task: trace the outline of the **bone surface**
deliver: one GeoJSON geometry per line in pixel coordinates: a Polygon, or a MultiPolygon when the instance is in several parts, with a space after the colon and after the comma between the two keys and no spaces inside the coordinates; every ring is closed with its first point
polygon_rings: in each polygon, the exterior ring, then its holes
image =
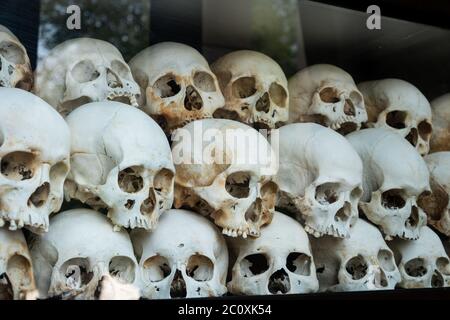
{"type": "Polygon", "coordinates": [[[1,132],[0,161],[0,227],[6,226],[11,230],[25,227],[34,232],[46,232],[49,225],[48,218],[50,213],[58,211],[61,206],[63,198],[63,184],[69,170],[70,144],[70,134],[69,129],[63,118],[49,105],[41,99],[26,91],[14,88],[0,88],[0,128],[1,132]]]}
{"type": "Polygon", "coordinates": [[[412,241],[396,239],[388,244],[394,252],[402,278],[399,284],[400,288],[437,288],[450,286],[450,262],[443,245],[437,234],[432,231],[429,227],[426,226],[421,229],[421,235],[419,239],[412,241]]]}
{"type": "Polygon", "coordinates": [[[368,126],[376,128],[386,128],[398,133],[412,144],[422,156],[429,152],[429,145],[432,132],[432,115],[430,105],[425,96],[413,85],[403,80],[397,79],[383,79],[385,80],[370,81],[361,83],[357,86],[363,94],[368,115],[368,126]]]}
{"type": "Polygon", "coordinates": [[[414,147],[399,135],[391,130],[383,128],[375,129],[366,129],[347,135],[348,139],[360,156],[363,162],[363,187],[364,193],[360,203],[360,208],[368,219],[379,227],[385,235],[386,240],[391,240],[394,236],[406,239],[417,239],[420,235],[420,228],[426,225],[427,220],[426,215],[416,202],[430,191],[428,170],[425,162],[414,147]]]}
{"type": "Polygon", "coordinates": [[[267,129],[281,126],[288,120],[289,112],[289,96],[286,76],[280,66],[276,62],[266,55],[259,52],[247,50],[240,50],[225,55],[213,63],[211,67],[219,81],[220,87],[225,97],[225,106],[217,111],[215,117],[241,121],[248,124],[267,129]]]}
{"type": "Polygon", "coordinates": [[[224,99],[215,76],[212,72],[206,60],[198,51],[191,47],[180,43],[168,42],[163,42],[144,49],[131,60],[130,64],[133,74],[141,89],[141,99],[140,103],[145,111],[155,119],[168,134],[177,128],[183,126],[192,121],[212,117],[214,112],[224,104],[224,99]]]}
{"type": "Polygon", "coordinates": [[[37,66],[34,92],[55,108],[64,116],[68,114],[76,108],[86,103],[110,100],[118,101],[137,106],[137,98],[140,93],[138,85],[135,83],[129,67],[124,60],[120,52],[110,43],[100,40],[88,38],[78,38],[63,42],[51,50],[47,57],[37,66]]]}
{"type": "Polygon", "coordinates": [[[247,239],[237,238],[227,238],[231,259],[230,263],[232,267],[231,280],[228,284],[229,291],[234,294],[241,295],[299,294],[316,292],[319,286],[314,263],[307,234],[299,223],[293,219],[279,212],[275,212],[271,224],[262,228],[260,237],[247,239]]]}
{"type": "Polygon", "coordinates": [[[280,167],[275,180],[280,189],[277,206],[281,209],[296,215],[297,219],[304,222],[305,230],[316,237],[327,235],[338,237],[344,237],[348,236],[350,226],[355,222],[358,216],[357,205],[362,193],[362,162],[358,155],[347,140],[341,135],[330,129],[317,124],[309,123],[297,123],[287,125],[279,129],[279,141],[280,167]]]}
{"type": "Polygon", "coordinates": [[[435,99],[431,103],[432,114],[433,120],[433,133],[431,137],[430,148],[431,153],[435,152],[444,151],[450,151],[450,93],[449,93],[435,99]]]}
{"type": "MultiPolygon", "coordinates": [[[[111,297],[111,287],[103,282],[109,277],[114,278],[115,291],[119,286],[128,287],[132,285],[138,286],[139,279],[137,269],[137,264],[130,239],[126,231],[116,232],[105,216],[95,211],[88,209],[75,209],[60,213],[51,219],[51,230],[43,236],[36,236],[31,243],[30,248],[31,254],[35,268],[35,276],[40,298],[44,299],[50,297],[68,300],[92,300],[101,297],[111,297]]],[[[119,299],[131,299],[136,298],[135,291],[129,291],[129,295],[121,295],[119,299]]]]}
{"type": "Polygon", "coordinates": [[[70,128],[72,137],[71,160],[72,167],[65,185],[66,200],[77,199],[97,209],[104,208],[108,210],[108,216],[116,227],[152,229],[156,227],[160,215],[166,210],[171,208],[173,201],[174,167],[169,144],[164,133],[156,123],[142,111],[124,104],[116,102],[107,101],[88,104],[77,109],[67,117],[67,122],[70,128]]]}
{"type": "Polygon", "coordinates": [[[383,290],[394,289],[397,283],[401,280],[399,270],[396,265],[393,253],[383,239],[382,235],[376,227],[361,219],[359,219],[351,229],[349,237],[345,239],[336,239],[328,236],[320,238],[311,238],[312,249],[315,260],[320,287],[320,291],[350,291],[383,290]]]}
{"type": "Polygon", "coordinates": [[[186,126],[176,131],[173,140],[172,151],[176,167],[175,190],[175,208],[187,207],[203,215],[209,215],[220,228],[225,235],[236,237],[258,236],[261,226],[270,223],[275,203],[275,197],[278,187],[270,180],[276,171],[277,159],[276,154],[264,136],[254,129],[237,121],[222,119],[205,119],[192,122],[186,126]]]}
{"type": "Polygon", "coordinates": [[[290,105],[289,123],[304,122],[316,122],[328,127],[339,132],[344,135],[361,128],[361,124],[367,120],[367,115],[362,95],[356,86],[351,76],[345,71],[335,66],[327,64],[316,64],[308,67],[300,71],[289,79],[290,105]]]}
{"type": "Polygon", "coordinates": [[[225,241],[216,226],[205,218],[195,213],[189,211],[173,209],[168,211],[161,219],[159,227],[154,231],[150,233],[140,230],[133,230],[132,235],[134,249],[139,261],[139,267],[142,279],[141,286],[143,297],[150,299],[189,298],[202,297],[211,297],[220,296],[226,293],[226,288],[225,284],[228,266],[228,252],[225,241]]]}

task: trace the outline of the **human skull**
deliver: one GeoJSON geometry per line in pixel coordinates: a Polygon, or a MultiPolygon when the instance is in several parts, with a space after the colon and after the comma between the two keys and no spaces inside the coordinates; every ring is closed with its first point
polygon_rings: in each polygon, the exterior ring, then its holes
{"type": "Polygon", "coordinates": [[[358,216],[358,202],[362,194],[362,166],[361,159],[344,137],[328,128],[312,123],[297,123],[285,126],[279,129],[279,141],[280,167],[275,180],[280,190],[277,206],[281,209],[296,215],[297,219],[304,222],[306,231],[316,237],[327,235],[338,237],[348,237],[350,227],[356,220],[358,216]]]}
{"type": "MultiPolygon", "coordinates": [[[[99,298],[102,294],[102,289],[111,290],[109,286],[101,285],[109,276],[117,280],[113,285],[127,287],[131,284],[137,287],[139,282],[137,264],[130,239],[126,231],[114,232],[113,227],[104,215],[89,209],[75,209],[60,213],[51,219],[51,227],[48,233],[41,236],[36,236],[31,242],[30,247],[40,299],[50,297],[63,299],[90,300],[99,298]]],[[[132,293],[131,298],[136,297],[132,293]]]]}
{"type": "Polygon", "coordinates": [[[27,52],[25,48],[9,29],[1,25],[0,26],[0,87],[20,88],[30,92],[33,84],[33,74],[27,52]]]}
{"type": "Polygon", "coordinates": [[[233,259],[230,264],[232,268],[231,280],[228,284],[229,291],[233,294],[242,295],[298,294],[316,292],[319,286],[312,254],[308,237],[302,226],[295,220],[279,212],[275,212],[271,224],[262,228],[260,237],[252,239],[231,238],[227,239],[230,255],[233,259]]]}
{"type": "Polygon", "coordinates": [[[0,88],[0,222],[0,228],[9,223],[9,229],[14,230],[25,226],[34,232],[47,232],[49,214],[60,209],[63,198],[63,184],[70,168],[69,164],[70,150],[70,134],[68,126],[57,112],[41,99],[26,91],[14,88],[0,88]]]}
{"type": "Polygon", "coordinates": [[[255,126],[255,128],[261,128],[268,129],[282,126],[288,119],[288,112],[289,96],[286,76],[281,68],[276,62],[266,55],[259,52],[247,50],[241,50],[229,53],[222,57],[212,64],[211,68],[218,78],[220,87],[225,97],[225,106],[216,112],[215,117],[236,120],[255,126]]]}
{"type": "Polygon", "coordinates": [[[161,213],[170,208],[173,202],[173,194],[174,168],[169,144],[163,132],[153,120],[140,110],[121,103],[108,101],[92,103],[82,106],[70,114],[66,119],[72,133],[71,160],[72,167],[65,185],[66,200],[77,199],[96,209],[107,208],[109,217],[117,228],[144,228],[148,230],[155,228],[161,213]]]}
{"type": "Polygon", "coordinates": [[[129,67],[124,60],[120,52],[110,43],[100,40],[88,38],[79,38],[65,41],[54,48],[42,62],[37,67],[36,76],[35,93],[46,101],[65,116],[76,108],[86,103],[109,100],[120,101],[137,107],[137,98],[140,93],[138,85],[134,81],[129,67]]]}
{"type": "Polygon", "coordinates": [[[141,281],[141,290],[143,298],[154,299],[187,298],[222,296],[227,291],[225,286],[228,266],[228,252],[225,241],[215,225],[203,217],[190,211],[173,209],[168,211],[161,219],[160,224],[156,230],[150,233],[140,230],[132,231],[132,237],[135,253],[138,258],[141,281]]]}
{"type": "Polygon", "coordinates": [[[191,47],[180,43],[166,42],[148,47],[136,55],[129,63],[134,76],[141,89],[141,95],[142,99],[140,103],[145,111],[153,117],[168,134],[177,128],[181,127],[194,120],[212,117],[216,109],[224,105],[224,99],[218,85],[217,80],[204,57],[198,51],[191,47]]]}
{"type": "Polygon", "coordinates": [[[173,140],[172,151],[176,168],[175,187],[175,208],[186,207],[204,215],[209,215],[222,230],[224,234],[234,237],[259,236],[259,230],[261,226],[270,223],[274,208],[277,186],[270,180],[276,171],[277,159],[274,151],[264,136],[254,129],[237,121],[222,119],[205,119],[193,122],[175,132],[173,140]]]}
{"type": "Polygon", "coordinates": [[[396,285],[401,279],[400,273],[396,265],[393,253],[383,239],[382,235],[378,229],[369,223],[359,218],[350,231],[350,236],[345,239],[338,239],[327,236],[320,238],[311,238],[311,243],[313,255],[315,260],[320,287],[320,291],[352,291],[381,290],[394,289],[396,285]]]}
{"type": "Polygon", "coordinates": [[[0,228],[0,300],[34,299],[37,295],[31,260],[26,241],[21,230],[11,231],[4,228],[0,228]]]}
{"type": "Polygon", "coordinates": [[[444,234],[450,237],[450,205],[449,201],[450,195],[450,152],[437,152],[424,157],[430,173],[430,179],[431,193],[419,199],[418,204],[424,210],[428,217],[428,223],[444,234]]]}
{"type": "Polygon", "coordinates": [[[358,84],[358,88],[363,94],[368,115],[368,126],[376,128],[387,128],[396,132],[410,142],[418,151],[422,155],[429,153],[429,146],[432,130],[432,124],[431,120],[432,116],[430,105],[425,96],[413,85],[403,80],[397,79],[386,79],[382,80],[365,82],[358,84]]]}
{"type": "Polygon", "coordinates": [[[337,131],[344,135],[356,130],[360,130],[361,124],[367,120],[367,115],[362,94],[358,90],[352,77],[345,71],[335,66],[326,64],[317,64],[308,67],[300,71],[289,79],[290,105],[289,123],[304,122],[313,122],[318,123],[337,131]]]}
{"type": "Polygon", "coordinates": [[[435,234],[429,227],[425,226],[421,228],[421,235],[419,239],[414,241],[408,240],[396,239],[388,243],[394,252],[402,278],[399,286],[403,288],[421,288],[446,287],[450,287],[450,262],[443,245],[437,234],[435,234]]]}
{"type": "Polygon", "coordinates": [[[393,236],[405,239],[417,239],[420,235],[420,228],[426,224],[426,215],[417,204],[418,198],[427,195],[430,189],[429,184],[429,174],[425,162],[416,150],[401,136],[390,130],[382,128],[366,129],[347,135],[348,139],[360,156],[363,162],[363,188],[364,192],[360,204],[360,208],[368,219],[379,227],[385,235],[386,240],[391,240],[393,236]]]}
{"type": "Polygon", "coordinates": [[[433,124],[433,132],[431,137],[430,146],[430,152],[450,151],[450,93],[449,93],[435,99],[431,103],[432,114],[433,124]]]}

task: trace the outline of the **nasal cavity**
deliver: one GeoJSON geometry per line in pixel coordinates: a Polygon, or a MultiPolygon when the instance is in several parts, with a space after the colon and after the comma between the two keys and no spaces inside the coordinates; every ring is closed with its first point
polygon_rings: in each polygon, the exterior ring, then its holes
{"type": "Polygon", "coordinates": [[[118,76],[112,71],[108,69],[107,72],[107,83],[108,87],[113,88],[123,88],[123,85],[118,76]]]}
{"type": "Polygon", "coordinates": [[[31,195],[28,200],[28,206],[33,206],[37,208],[41,207],[44,205],[48,198],[50,191],[50,184],[47,182],[37,188],[31,195]]]}
{"type": "Polygon", "coordinates": [[[357,124],[352,122],[343,122],[345,123],[341,124],[340,128],[336,130],[339,133],[344,136],[348,134],[357,130],[357,124]]]}
{"type": "Polygon", "coordinates": [[[269,95],[267,92],[257,101],[256,106],[256,110],[260,112],[268,113],[270,109],[270,100],[269,95]]]}
{"type": "Polygon", "coordinates": [[[407,141],[408,141],[415,147],[417,145],[418,139],[418,132],[416,128],[412,128],[408,135],[405,137],[407,141]]]}
{"type": "Polygon", "coordinates": [[[181,273],[178,269],[176,272],[173,280],[170,287],[170,294],[171,298],[184,298],[187,296],[186,285],[181,273]]]}
{"type": "Polygon", "coordinates": [[[274,273],[270,276],[268,285],[268,289],[271,294],[285,294],[289,292],[290,290],[290,282],[288,274],[283,270],[285,269],[280,269],[274,273]]]}
{"type": "Polygon", "coordinates": [[[444,279],[440,272],[436,270],[435,270],[432,277],[431,282],[431,286],[434,288],[440,288],[444,286],[444,279]]]}
{"type": "Polygon", "coordinates": [[[407,226],[405,227],[417,227],[419,223],[419,211],[417,207],[415,206],[413,206],[409,217],[406,221],[405,225],[407,226]]]}
{"type": "Polygon", "coordinates": [[[5,300],[12,300],[14,296],[13,289],[11,284],[6,273],[2,273],[4,274],[0,274],[0,300],[4,301],[5,300]]]}
{"type": "Polygon", "coordinates": [[[140,207],[140,211],[142,215],[147,216],[151,215],[153,212],[155,208],[156,202],[155,193],[153,188],[150,188],[148,197],[143,201],[140,207]]]}
{"type": "Polygon", "coordinates": [[[349,202],[345,202],[344,206],[340,209],[337,212],[334,218],[335,221],[338,222],[347,222],[351,215],[351,205],[349,202]]]}
{"type": "Polygon", "coordinates": [[[200,110],[203,106],[203,102],[201,97],[197,90],[192,86],[191,85],[187,87],[184,102],[185,109],[186,109],[190,111],[195,110],[200,110]]]}
{"type": "Polygon", "coordinates": [[[344,108],[344,113],[349,116],[355,116],[356,114],[355,108],[353,103],[352,100],[346,98],[344,108]]]}
{"type": "Polygon", "coordinates": [[[376,273],[374,278],[373,283],[376,288],[386,288],[388,285],[388,281],[386,276],[383,270],[379,269],[381,270],[377,273],[376,273]]]}

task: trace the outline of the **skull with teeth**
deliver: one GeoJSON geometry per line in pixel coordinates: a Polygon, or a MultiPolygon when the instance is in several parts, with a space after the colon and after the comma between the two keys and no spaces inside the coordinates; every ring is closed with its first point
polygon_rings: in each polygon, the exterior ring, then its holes
{"type": "Polygon", "coordinates": [[[259,230],[261,226],[270,223],[274,208],[277,185],[270,179],[276,171],[277,160],[275,153],[264,136],[254,129],[246,125],[236,121],[221,119],[205,119],[193,122],[175,132],[173,140],[172,151],[176,167],[175,190],[175,208],[188,207],[201,214],[210,216],[226,235],[236,237],[259,236],[259,230]]]}
{"type": "Polygon", "coordinates": [[[173,198],[174,168],[169,144],[164,133],[153,120],[140,110],[121,103],[108,101],[92,103],[82,106],[70,114],[66,119],[72,134],[71,158],[72,168],[65,185],[65,193],[68,200],[72,198],[77,199],[97,209],[104,208],[108,209],[108,216],[117,228],[144,228],[148,230],[155,228],[160,214],[172,206],[173,198]]]}
{"type": "Polygon", "coordinates": [[[298,122],[315,122],[321,124],[339,132],[344,135],[356,130],[360,129],[362,123],[367,122],[367,114],[365,109],[363,97],[349,74],[336,66],[324,64],[316,64],[308,67],[300,71],[289,79],[290,107],[289,122],[293,123],[298,122]]]}
{"type": "Polygon", "coordinates": [[[113,227],[104,215],[89,209],[75,209],[60,213],[51,220],[52,226],[49,232],[42,236],[37,236],[32,239],[30,249],[35,271],[36,280],[40,298],[52,297],[65,299],[86,300],[97,299],[104,296],[103,290],[107,290],[109,296],[114,292],[130,293],[126,295],[121,295],[120,299],[135,299],[139,280],[137,270],[137,264],[130,239],[126,231],[114,232],[113,227]],[[136,286],[134,290],[130,290],[130,285],[136,286]]]}
{"type": "Polygon", "coordinates": [[[363,93],[368,115],[368,126],[376,128],[386,128],[395,131],[411,143],[418,151],[422,155],[429,153],[429,146],[432,130],[432,124],[431,120],[432,114],[430,104],[424,95],[413,85],[405,81],[398,79],[383,79],[385,80],[363,82],[358,85],[359,90],[363,93]]]}
{"type": "Polygon", "coordinates": [[[166,133],[170,134],[176,128],[181,127],[194,120],[211,118],[216,109],[224,105],[224,99],[220,91],[216,78],[204,57],[196,49],[180,43],[164,42],[150,47],[137,54],[129,63],[133,74],[141,89],[142,99],[140,103],[145,111],[157,121],[166,133]]]}
{"type": "Polygon", "coordinates": [[[215,117],[241,121],[259,128],[269,129],[282,126],[288,119],[288,108],[289,96],[287,88],[287,79],[280,66],[273,60],[269,57],[261,53],[247,50],[241,50],[227,54],[212,64],[211,68],[218,77],[219,83],[226,100],[225,106],[216,112],[215,117]]]}
{"type": "Polygon", "coordinates": [[[20,88],[30,92],[33,82],[33,75],[28,55],[25,48],[15,36],[4,26],[0,25],[0,87],[20,88]]]}
{"type": "Polygon", "coordinates": [[[63,199],[63,183],[69,171],[70,143],[70,134],[69,129],[63,118],[50,106],[44,101],[30,93],[20,89],[12,88],[0,88],[0,215],[0,228],[9,223],[9,229],[14,230],[25,226],[34,232],[46,232],[49,225],[48,220],[49,214],[60,209],[63,199]]]}
{"type": "Polygon", "coordinates": [[[222,296],[227,291],[225,285],[228,267],[228,252],[225,241],[216,226],[206,219],[195,213],[184,210],[173,209],[168,211],[161,219],[160,224],[156,230],[150,233],[140,230],[132,231],[132,238],[136,255],[138,257],[141,280],[141,288],[143,297],[151,299],[186,298],[222,296]]]}
{"type": "Polygon", "coordinates": [[[430,143],[430,153],[441,151],[450,151],[450,93],[448,93],[435,99],[431,102],[432,116],[433,126],[433,130],[430,143]]]}
{"type": "Polygon", "coordinates": [[[395,263],[394,256],[392,252],[386,244],[381,234],[378,229],[366,221],[359,219],[351,229],[349,237],[345,239],[336,239],[328,236],[320,238],[311,238],[311,242],[312,250],[315,260],[320,287],[320,291],[348,291],[381,290],[394,289],[397,283],[401,280],[400,273],[395,263]]]}
{"type": "Polygon", "coordinates": [[[412,241],[396,239],[388,243],[394,252],[400,271],[402,279],[398,286],[405,288],[423,288],[450,287],[450,260],[440,239],[429,227],[425,226],[421,229],[420,239],[412,241]]]}
{"type": "Polygon", "coordinates": [[[344,237],[348,236],[350,226],[355,222],[358,216],[357,204],[362,194],[362,165],[361,160],[346,139],[328,128],[312,123],[297,123],[285,126],[279,129],[279,140],[280,168],[275,180],[280,189],[278,207],[282,210],[295,214],[297,218],[305,223],[305,230],[317,237],[327,234],[337,237],[344,237]]]}
{"type": "Polygon", "coordinates": [[[271,224],[262,228],[260,237],[255,239],[228,238],[227,241],[229,245],[230,255],[233,259],[231,264],[232,274],[231,280],[228,284],[229,291],[234,294],[243,295],[295,294],[316,292],[318,288],[318,281],[316,276],[315,267],[307,234],[298,222],[283,214],[275,212],[271,224]]]}
{"type": "Polygon", "coordinates": [[[415,149],[404,139],[399,135],[387,129],[379,128],[375,129],[365,129],[351,134],[347,137],[363,161],[364,182],[364,193],[360,203],[360,208],[368,219],[381,228],[387,240],[391,240],[393,236],[407,239],[417,239],[420,235],[420,228],[426,224],[426,216],[422,209],[418,206],[417,201],[429,193],[429,173],[425,162],[415,149]]]}
{"type": "Polygon", "coordinates": [[[37,298],[37,293],[35,285],[30,254],[24,237],[21,230],[14,231],[10,231],[4,228],[0,228],[0,300],[21,299],[33,299],[37,298]]]}
{"type": "Polygon", "coordinates": [[[96,39],[86,38],[79,38],[66,41],[54,48],[42,62],[37,67],[35,93],[59,111],[62,115],[66,115],[81,105],[91,102],[110,100],[120,101],[137,107],[137,99],[140,93],[138,85],[134,81],[129,67],[124,60],[120,52],[110,43],[96,39]]]}

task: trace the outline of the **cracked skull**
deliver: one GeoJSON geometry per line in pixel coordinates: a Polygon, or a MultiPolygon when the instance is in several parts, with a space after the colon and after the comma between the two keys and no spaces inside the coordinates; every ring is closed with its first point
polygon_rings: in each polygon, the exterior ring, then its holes
{"type": "Polygon", "coordinates": [[[59,111],[64,116],[85,103],[109,100],[120,101],[137,107],[137,99],[140,93],[138,85],[134,81],[129,67],[124,60],[120,52],[110,43],[100,40],[88,38],[79,38],[66,41],[54,48],[38,66],[36,73],[35,93],[59,111]]]}
{"type": "Polygon", "coordinates": [[[121,291],[130,292],[130,296],[122,295],[121,299],[136,298],[137,286],[139,281],[137,271],[137,264],[130,239],[126,231],[114,232],[112,226],[104,215],[89,209],[74,209],[59,214],[51,219],[52,226],[49,232],[42,236],[36,236],[31,242],[30,249],[35,271],[36,281],[39,292],[39,297],[43,299],[50,297],[59,298],[66,300],[72,299],[89,300],[100,298],[106,289],[108,293],[121,291]],[[119,289],[123,287],[128,289],[132,285],[136,286],[134,292],[119,289]]]}
{"type": "Polygon", "coordinates": [[[362,124],[367,120],[367,115],[362,94],[358,89],[351,76],[343,70],[335,66],[326,64],[316,64],[308,67],[300,71],[289,79],[290,105],[289,123],[302,122],[314,122],[331,128],[344,135],[360,129],[362,124]]]}
{"type": "Polygon", "coordinates": [[[316,292],[318,288],[318,281],[316,275],[314,263],[307,234],[299,223],[291,218],[279,212],[275,212],[271,224],[262,228],[260,237],[255,239],[227,238],[230,254],[233,259],[230,263],[232,268],[231,280],[228,284],[229,291],[233,294],[242,295],[298,294],[316,292]]]}
{"type": "Polygon", "coordinates": [[[306,231],[316,237],[327,235],[338,237],[344,237],[348,236],[350,226],[355,222],[358,216],[358,202],[362,194],[362,163],[358,155],[344,137],[328,128],[312,123],[298,123],[280,127],[279,138],[280,169],[275,180],[280,189],[277,207],[283,210],[296,215],[297,219],[304,222],[306,231]]]}
{"type": "Polygon", "coordinates": [[[269,57],[259,52],[246,50],[240,50],[228,54],[222,57],[212,64],[211,68],[217,77],[226,102],[224,108],[218,109],[215,115],[216,118],[223,118],[240,121],[255,126],[255,128],[263,128],[268,129],[282,126],[288,119],[288,108],[289,96],[287,88],[287,79],[280,66],[273,60],[269,57]]]}
{"type": "Polygon", "coordinates": [[[59,114],[44,101],[30,93],[20,89],[10,88],[0,88],[0,228],[6,224],[11,231],[25,226],[34,232],[46,232],[49,225],[48,220],[49,214],[60,209],[63,198],[63,184],[69,170],[70,144],[70,133],[67,125],[59,114]]]}
{"type": "Polygon", "coordinates": [[[13,300],[26,299],[35,299],[37,295],[30,256],[25,238],[20,230],[14,231],[10,231],[4,228],[0,228],[0,300],[13,300]]]}
{"type": "Polygon", "coordinates": [[[405,81],[398,79],[386,79],[382,80],[365,82],[358,84],[358,88],[363,94],[368,115],[368,126],[376,128],[387,128],[398,133],[412,144],[422,156],[429,152],[429,145],[432,132],[432,125],[431,118],[432,116],[430,104],[424,95],[413,85],[405,81]]]}
{"type": "Polygon", "coordinates": [[[396,285],[401,279],[400,273],[396,265],[393,253],[386,244],[379,230],[371,224],[361,219],[359,219],[351,229],[349,237],[345,239],[338,239],[327,236],[320,238],[311,238],[311,245],[316,264],[317,271],[320,287],[320,291],[352,291],[381,290],[394,289],[396,285]]]}
{"type": "Polygon", "coordinates": [[[363,160],[363,187],[364,193],[360,203],[360,208],[367,218],[379,227],[385,235],[386,240],[391,240],[393,236],[407,239],[416,239],[420,236],[419,229],[427,223],[426,215],[417,203],[418,199],[428,194],[430,189],[429,184],[429,174],[425,162],[419,154],[407,141],[388,129],[378,128],[376,129],[366,129],[350,134],[348,139],[363,160]]]}
{"type": "Polygon", "coordinates": [[[426,226],[421,229],[421,235],[419,239],[412,241],[396,239],[388,243],[394,252],[402,278],[399,286],[403,288],[431,288],[450,287],[450,260],[438,235],[432,231],[429,227],[426,226]]]}
{"type": "Polygon", "coordinates": [[[15,36],[4,26],[0,25],[0,87],[20,88],[30,92],[33,84],[33,74],[28,56],[25,48],[15,36]]]}
{"type": "Polygon", "coordinates": [[[435,99],[431,103],[432,115],[433,127],[433,131],[431,136],[430,147],[430,152],[450,151],[450,92],[444,95],[435,99]]]}
{"type": "Polygon", "coordinates": [[[201,214],[210,216],[226,235],[236,237],[258,236],[260,227],[270,222],[274,208],[277,185],[270,179],[276,171],[277,160],[275,153],[264,136],[254,129],[246,125],[236,121],[221,119],[206,119],[193,122],[175,132],[173,141],[172,151],[176,167],[175,190],[175,208],[187,207],[201,214]]]}
{"type": "Polygon", "coordinates": [[[224,295],[227,290],[225,285],[228,267],[228,252],[225,241],[216,226],[205,218],[195,213],[184,210],[173,209],[168,211],[161,219],[160,224],[156,230],[150,233],[140,230],[132,231],[132,238],[137,258],[138,257],[141,276],[141,289],[143,297],[150,299],[189,298],[202,297],[212,297],[224,295]]]}
{"type": "Polygon", "coordinates": [[[175,129],[181,127],[194,120],[211,118],[216,109],[223,106],[224,100],[219,88],[216,78],[205,59],[198,51],[191,47],[180,43],[166,42],[151,46],[138,54],[129,62],[133,74],[141,89],[143,109],[157,121],[166,133],[170,134],[175,129]]]}
{"type": "Polygon", "coordinates": [[[156,227],[160,214],[172,206],[173,198],[174,168],[169,144],[163,132],[153,120],[140,110],[118,102],[97,102],[80,107],[68,116],[66,120],[70,127],[72,136],[71,157],[71,170],[65,185],[66,200],[77,199],[96,209],[104,208],[108,210],[108,216],[112,221],[116,228],[143,228],[150,230],[156,227]]]}

